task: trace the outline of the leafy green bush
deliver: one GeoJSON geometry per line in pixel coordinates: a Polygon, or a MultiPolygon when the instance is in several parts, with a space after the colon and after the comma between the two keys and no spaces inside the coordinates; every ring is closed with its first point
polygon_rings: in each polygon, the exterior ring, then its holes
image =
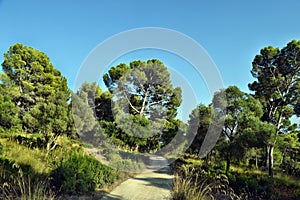
{"type": "Polygon", "coordinates": [[[111,166],[116,169],[127,172],[141,172],[145,169],[146,169],[145,165],[141,162],[137,162],[133,160],[129,159],[121,159],[123,160],[118,160],[111,163],[111,166]]]}
{"type": "Polygon", "coordinates": [[[110,164],[113,168],[121,171],[132,172],[140,172],[146,169],[146,167],[143,161],[143,159],[147,159],[145,158],[143,158],[138,154],[133,155],[132,153],[129,153],[118,150],[112,149],[110,149],[106,151],[105,155],[106,159],[110,162],[110,164]]]}
{"type": "Polygon", "coordinates": [[[52,179],[52,185],[57,189],[64,193],[73,194],[81,194],[90,192],[95,190],[96,187],[100,187],[112,184],[118,177],[118,172],[102,164],[98,161],[92,157],[80,154],[73,153],[67,160],[63,161],[59,167],[54,170],[51,174],[52,179]]]}
{"type": "Polygon", "coordinates": [[[0,137],[3,138],[11,138],[21,133],[21,131],[22,133],[21,128],[16,127],[12,127],[8,129],[9,128],[5,128],[1,126],[0,127],[0,137]]]}

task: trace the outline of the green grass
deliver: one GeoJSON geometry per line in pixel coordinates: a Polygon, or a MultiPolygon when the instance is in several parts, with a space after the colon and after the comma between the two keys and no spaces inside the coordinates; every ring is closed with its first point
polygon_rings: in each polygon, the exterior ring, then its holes
{"type": "MultiPolygon", "coordinates": [[[[274,177],[274,181],[287,186],[298,187],[300,188],[300,178],[293,176],[288,175],[281,172],[275,172],[274,177]]],[[[242,167],[234,165],[231,168],[231,172],[235,172],[241,174],[248,174],[254,176],[254,175],[257,176],[264,177],[267,179],[271,179],[266,171],[264,171],[257,169],[249,169],[242,167]]]]}
{"type": "Polygon", "coordinates": [[[248,188],[248,196],[262,195],[266,198],[271,199],[277,199],[275,198],[284,199],[300,199],[300,178],[292,176],[287,175],[283,173],[276,171],[273,178],[269,177],[267,172],[256,169],[248,169],[244,167],[238,166],[232,166],[230,174],[231,182],[234,188],[237,188],[245,186],[248,188]]]}
{"type": "Polygon", "coordinates": [[[32,167],[34,171],[41,174],[44,173],[48,173],[50,169],[47,164],[47,158],[46,153],[44,150],[36,149],[31,149],[25,146],[16,143],[16,142],[8,140],[9,139],[1,139],[0,141],[3,146],[3,148],[2,157],[7,158],[14,161],[19,164],[29,165],[32,167]]]}
{"type": "MultiPolygon", "coordinates": [[[[279,171],[275,171],[273,178],[269,177],[267,172],[262,170],[248,167],[242,164],[238,165],[232,164],[228,176],[229,186],[233,189],[235,194],[246,199],[300,199],[300,178],[298,177],[287,175],[279,171]]],[[[200,180],[205,180],[205,178],[213,179],[225,173],[225,164],[221,162],[214,162],[208,165],[205,164],[205,162],[190,156],[185,155],[180,158],[172,165],[175,172],[180,174],[175,180],[174,191],[178,197],[182,195],[186,197],[190,195],[197,196],[196,191],[201,191],[202,189],[194,185],[196,179],[202,177],[200,180]],[[191,179],[181,172],[183,168],[195,168],[196,172],[190,173],[190,177],[193,173],[195,178],[191,179]],[[186,189],[189,187],[193,188],[190,190],[186,189]],[[181,186],[186,188],[181,190],[181,186]]],[[[183,198],[173,198],[176,199],[185,199],[183,198]]],[[[197,186],[201,185],[201,181],[197,186]]]]}
{"type": "MultiPolygon", "coordinates": [[[[73,185],[72,181],[77,184],[82,179],[69,179],[68,177],[73,177],[79,172],[82,174],[88,173],[88,175],[83,175],[83,179],[87,177],[92,177],[96,188],[92,187],[84,191],[89,191],[94,189],[98,190],[110,190],[114,185],[114,181],[118,183],[127,177],[125,173],[121,173],[103,165],[89,155],[85,152],[82,144],[78,141],[70,139],[64,136],[59,136],[55,141],[56,148],[54,148],[49,151],[46,145],[40,146],[33,143],[39,138],[44,141],[42,135],[38,134],[25,134],[1,133],[0,136],[1,151],[0,156],[0,188],[2,192],[0,190],[0,199],[13,199],[30,200],[57,199],[66,195],[62,190],[60,186],[56,187],[52,180],[55,178],[64,184],[64,180],[69,180],[68,184],[73,185]],[[61,179],[52,175],[54,171],[61,169],[62,166],[66,170],[67,178],[61,179]],[[70,166],[66,164],[72,157],[81,156],[78,162],[75,159],[75,163],[70,166]],[[15,139],[21,138],[21,142],[15,139]],[[85,163],[87,166],[79,165],[85,163]],[[54,198],[55,194],[59,194],[59,195],[54,198]],[[86,172],[84,168],[88,168],[86,172]]],[[[85,196],[90,194],[90,192],[77,194],[77,189],[72,192],[77,196],[85,196]]]]}

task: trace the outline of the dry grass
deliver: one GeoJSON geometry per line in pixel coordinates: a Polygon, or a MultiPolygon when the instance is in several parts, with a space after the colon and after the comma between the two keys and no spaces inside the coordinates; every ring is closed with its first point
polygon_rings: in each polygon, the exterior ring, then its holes
{"type": "Polygon", "coordinates": [[[214,198],[211,193],[212,193],[212,185],[204,181],[199,185],[190,178],[186,179],[177,175],[175,175],[175,179],[174,181],[172,195],[171,199],[174,200],[207,200],[214,199],[214,198]]]}
{"type": "Polygon", "coordinates": [[[19,170],[16,176],[10,172],[6,171],[2,168],[1,173],[1,179],[6,181],[1,185],[0,186],[1,193],[0,195],[0,199],[11,200],[19,199],[20,200],[54,200],[56,196],[53,192],[49,189],[47,180],[35,180],[31,177],[28,175],[24,175],[21,169],[18,165],[16,165],[12,166],[19,169],[19,170]]]}
{"type": "Polygon", "coordinates": [[[198,176],[200,172],[197,172],[194,168],[190,169],[184,167],[184,172],[180,174],[175,174],[175,180],[174,178],[173,188],[171,196],[171,200],[203,200],[226,199],[241,199],[236,195],[235,195],[232,189],[227,185],[229,184],[228,179],[225,175],[221,175],[217,176],[213,180],[205,178],[201,178],[201,176],[198,176]]]}

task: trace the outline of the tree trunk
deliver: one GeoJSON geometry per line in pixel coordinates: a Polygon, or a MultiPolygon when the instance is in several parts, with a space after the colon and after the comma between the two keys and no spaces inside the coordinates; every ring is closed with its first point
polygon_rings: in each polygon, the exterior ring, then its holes
{"type": "Polygon", "coordinates": [[[226,162],[226,173],[227,175],[230,169],[230,157],[227,157],[226,162]]]}
{"type": "Polygon", "coordinates": [[[270,153],[269,155],[270,151],[270,147],[268,144],[266,147],[266,151],[265,166],[265,171],[267,171],[269,167],[269,161],[270,153]]]}
{"type": "Polygon", "coordinates": [[[273,165],[274,159],[273,154],[274,146],[270,146],[269,151],[269,176],[272,177],[273,177],[273,165]]]}
{"type": "Polygon", "coordinates": [[[255,168],[258,169],[258,160],[257,149],[255,149],[255,168]]]}

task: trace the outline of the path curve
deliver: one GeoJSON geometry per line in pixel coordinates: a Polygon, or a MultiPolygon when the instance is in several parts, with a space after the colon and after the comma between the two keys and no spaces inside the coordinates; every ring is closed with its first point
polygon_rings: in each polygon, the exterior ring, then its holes
{"type": "Polygon", "coordinates": [[[102,198],[101,200],[159,200],[168,199],[170,196],[170,192],[172,187],[173,179],[174,178],[171,174],[170,168],[168,166],[161,169],[158,169],[162,167],[162,166],[166,166],[167,162],[165,158],[158,156],[150,156],[150,164],[151,165],[147,166],[149,170],[146,172],[138,175],[133,178],[131,178],[122,183],[117,187],[113,191],[102,198]]]}

